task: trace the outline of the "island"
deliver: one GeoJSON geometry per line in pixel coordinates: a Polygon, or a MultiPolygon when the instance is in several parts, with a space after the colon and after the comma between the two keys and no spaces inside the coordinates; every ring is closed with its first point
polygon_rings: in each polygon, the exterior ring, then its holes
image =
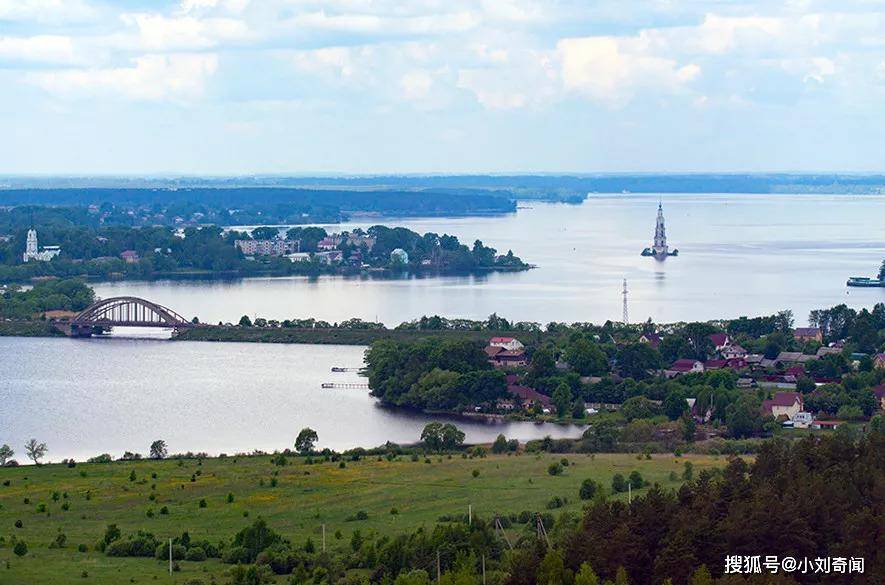
{"type": "Polygon", "coordinates": [[[77,277],[100,280],[127,279],[240,277],[262,275],[276,276],[297,275],[354,275],[367,274],[385,277],[413,274],[471,274],[495,271],[519,271],[533,268],[510,250],[504,254],[476,239],[470,247],[453,235],[432,233],[419,234],[405,228],[376,225],[369,228],[335,232],[313,226],[296,226],[289,229],[267,226],[248,229],[228,229],[213,225],[178,228],[167,226],[146,227],[65,225],[50,225],[18,230],[0,240],[0,282],[24,282],[50,278],[77,277]]]}

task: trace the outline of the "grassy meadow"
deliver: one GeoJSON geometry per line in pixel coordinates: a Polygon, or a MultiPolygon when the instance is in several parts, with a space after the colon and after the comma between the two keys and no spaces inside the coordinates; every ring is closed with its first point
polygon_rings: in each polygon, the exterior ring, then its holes
{"type": "MultiPolygon", "coordinates": [[[[118,462],[101,464],[49,465],[0,469],[0,584],[87,583],[114,584],[146,582],[197,583],[225,583],[228,566],[213,558],[203,562],[180,561],[181,570],[169,576],[167,563],[147,558],[113,558],[93,549],[109,524],[117,524],[124,537],[143,529],[165,539],[188,531],[193,539],[228,542],[234,534],[260,516],[295,545],[311,538],[319,549],[324,523],[328,549],[347,548],[353,532],[388,534],[408,532],[422,525],[432,526],[440,516],[466,514],[469,503],[475,515],[484,517],[529,511],[547,512],[547,503],[555,496],[569,500],[563,507],[550,512],[580,511],[579,486],[584,479],[592,478],[610,490],[612,476],[638,470],[646,481],[676,488],[682,480],[671,480],[671,471],[681,478],[685,460],[693,463],[695,471],[726,465],[724,457],[656,455],[649,459],[627,454],[566,455],[570,463],[558,477],[548,474],[548,465],[562,459],[562,454],[524,454],[465,459],[459,454],[412,461],[407,455],[393,461],[368,458],[358,461],[306,464],[302,458],[290,458],[286,466],[273,465],[271,456],[228,457],[219,459],[118,462]],[[9,541],[13,535],[28,544],[28,554],[15,556],[9,541]],[[63,547],[49,547],[60,533],[66,536],[63,547]],[[369,516],[362,521],[352,518],[362,510],[369,516]],[[81,544],[89,547],[85,553],[78,550],[81,544]]],[[[524,525],[514,524],[513,533],[525,529],[524,525]]]]}

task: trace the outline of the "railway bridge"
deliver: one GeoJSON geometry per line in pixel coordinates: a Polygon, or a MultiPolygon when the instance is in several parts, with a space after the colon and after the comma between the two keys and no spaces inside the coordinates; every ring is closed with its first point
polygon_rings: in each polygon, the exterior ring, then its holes
{"type": "Polygon", "coordinates": [[[115,326],[128,327],[147,327],[171,329],[175,332],[195,326],[191,322],[172,310],[153,302],[136,297],[126,296],[109,298],[97,301],[79,313],[69,321],[57,322],[53,324],[67,335],[73,337],[87,337],[110,329],[115,326]]]}

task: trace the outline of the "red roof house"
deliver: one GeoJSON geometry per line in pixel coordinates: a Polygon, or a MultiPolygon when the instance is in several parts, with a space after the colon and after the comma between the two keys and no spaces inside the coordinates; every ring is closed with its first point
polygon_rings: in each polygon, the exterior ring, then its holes
{"type": "Polygon", "coordinates": [[[541,393],[530,387],[518,385],[510,385],[507,389],[510,394],[524,403],[530,404],[536,402],[541,404],[542,406],[547,407],[550,405],[551,401],[550,397],[541,393]]]}
{"type": "Polygon", "coordinates": [[[763,401],[762,406],[762,410],[764,414],[769,414],[777,418],[783,415],[792,420],[796,413],[803,411],[804,405],[802,394],[797,392],[777,392],[772,399],[763,401]]]}
{"type": "Polygon", "coordinates": [[[716,350],[721,351],[730,344],[730,340],[729,336],[725,333],[716,333],[709,336],[710,341],[714,344],[716,350]]]}

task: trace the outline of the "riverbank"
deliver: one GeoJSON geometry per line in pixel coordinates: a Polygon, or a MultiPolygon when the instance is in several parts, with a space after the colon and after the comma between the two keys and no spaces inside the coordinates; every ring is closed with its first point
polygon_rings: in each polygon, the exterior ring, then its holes
{"type": "MultiPolygon", "coordinates": [[[[170,339],[178,341],[221,342],[328,345],[368,345],[380,339],[391,339],[397,341],[412,341],[420,339],[469,339],[477,341],[485,341],[494,336],[514,336],[514,331],[499,331],[384,329],[308,328],[261,327],[201,325],[178,332],[170,339]]],[[[62,337],[62,333],[54,328],[49,321],[35,321],[16,320],[12,321],[0,321],[0,337],[62,337]]],[[[519,332],[520,337],[540,343],[553,338],[553,334],[542,332],[519,332]]]]}
{"type": "MultiPolygon", "coordinates": [[[[397,341],[412,341],[420,339],[468,339],[478,341],[487,341],[490,337],[513,335],[513,331],[492,331],[386,329],[304,328],[281,328],[204,325],[180,332],[174,339],[186,341],[239,342],[302,344],[368,345],[380,339],[391,339],[397,341]]],[[[550,338],[549,334],[538,332],[536,333],[520,333],[520,337],[530,338],[538,342],[550,338]]]]}

